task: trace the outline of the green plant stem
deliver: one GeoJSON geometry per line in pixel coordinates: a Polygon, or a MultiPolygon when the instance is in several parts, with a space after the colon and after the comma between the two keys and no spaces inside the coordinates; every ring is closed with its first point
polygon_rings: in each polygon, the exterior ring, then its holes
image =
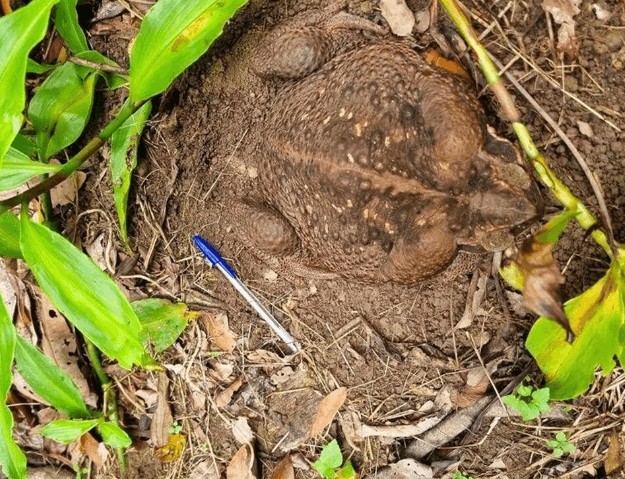
{"type": "MultiPolygon", "coordinates": [[[[458,6],[455,0],[440,0],[441,4],[470,48],[475,52],[481,69],[489,85],[493,90],[502,106],[504,116],[510,121],[524,151],[531,161],[539,177],[543,183],[551,192],[554,197],[562,206],[568,210],[576,212],[576,220],[584,230],[589,230],[597,224],[597,220],[582,202],[572,194],[569,188],[559,180],[535,145],[526,126],[520,122],[520,115],[511,97],[501,81],[496,68],[487,51],[481,44],[469,21],[458,6]]],[[[614,255],[607,236],[603,230],[596,228],[591,230],[591,235],[597,244],[613,259],[614,255]]]]}
{"type": "Polygon", "coordinates": [[[66,179],[75,171],[110,138],[113,133],[138,109],[143,105],[144,101],[133,103],[126,101],[114,119],[99,133],[97,137],[93,138],[56,173],[47,179],[27,190],[19,194],[0,202],[0,214],[21,203],[28,202],[38,196],[46,192],[66,179]]]}
{"type": "MultiPolygon", "coordinates": [[[[101,384],[103,395],[103,413],[105,418],[114,424],[119,425],[118,403],[114,385],[110,378],[104,370],[101,361],[100,352],[93,343],[85,338],[87,349],[87,353],[92,367],[101,384]]],[[[127,461],[124,448],[115,448],[116,453],[121,471],[125,472],[127,468],[127,461]]]]}

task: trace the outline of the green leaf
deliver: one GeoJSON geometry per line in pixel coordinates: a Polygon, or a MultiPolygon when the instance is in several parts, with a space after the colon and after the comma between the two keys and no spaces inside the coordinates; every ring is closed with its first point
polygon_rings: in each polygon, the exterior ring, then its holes
{"type": "Polygon", "coordinates": [[[91,415],[83,400],[80,392],[73,380],[50,359],[29,342],[18,335],[15,357],[17,369],[36,394],[48,402],[58,410],[71,418],[85,418],[91,415]]]}
{"type": "Polygon", "coordinates": [[[19,243],[20,233],[20,227],[19,220],[9,210],[7,212],[0,214],[0,256],[22,259],[22,255],[19,243]]]}
{"type": "Polygon", "coordinates": [[[49,65],[47,64],[43,65],[38,63],[30,58],[28,58],[27,62],[26,71],[27,73],[38,74],[44,74],[53,69],[58,65],[49,65]]]}
{"type": "Polygon", "coordinates": [[[50,9],[59,0],[34,0],[27,5],[10,14],[0,18],[0,93],[0,113],[0,163],[16,135],[21,127],[23,118],[22,114],[25,104],[25,81],[27,58],[30,51],[43,37],[46,31],[50,9]]]}
{"type": "Polygon", "coordinates": [[[37,146],[31,137],[20,133],[15,138],[11,146],[13,148],[29,158],[33,158],[37,151],[37,146]]]}
{"type": "Polygon", "coordinates": [[[111,447],[116,448],[128,448],[132,443],[131,439],[128,435],[122,428],[115,424],[110,422],[101,422],[97,427],[97,429],[102,436],[104,442],[111,447]]]}
{"type": "Polygon", "coordinates": [[[133,308],[143,326],[144,336],[143,342],[147,346],[148,342],[152,344],[155,352],[160,352],[166,349],[174,343],[187,326],[189,320],[195,319],[199,313],[187,312],[187,304],[181,303],[173,304],[165,299],[155,298],[150,298],[132,302],[133,308]]]}
{"type": "Polygon", "coordinates": [[[101,421],[101,419],[82,420],[68,419],[62,419],[58,420],[54,420],[47,424],[39,431],[41,435],[61,443],[68,444],[74,442],[84,434],[98,425],[101,421]]]}
{"type": "Polygon", "coordinates": [[[57,153],[77,140],[81,134],[90,116],[97,77],[97,73],[86,73],[90,70],[71,63],[66,63],[53,71],[36,92],[29,105],[28,114],[29,119],[37,131],[37,142],[41,155],[46,159],[57,153]]]}
{"type": "Polygon", "coordinates": [[[546,224],[542,226],[540,230],[536,235],[536,240],[542,243],[546,243],[555,245],[557,242],[560,236],[570,222],[578,213],[577,211],[568,211],[568,210],[560,213],[549,220],[546,224]]]}
{"type": "Polygon", "coordinates": [[[347,461],[347,463],[338,471],[336,477],[340,479],[354,479],[357,477],[356,472],[351,462],[352,461],[347,461]]]}
{"type": "Polygon", "coordinates": [[[343,464],[343,457],[338,443],[336,439],[323,446],[319,459],[312,464],[313,468],[323,477],[327,479],[332,479],[336,477],[336,470],[343,464]]]}
{"type": "Polygon", "coordinates": [[[112,280],[90,259],[65,238],[43,226],[29,221],[26,215],[22,213],[21,230],[21,250],[26,261],[36,279],[57,309],[93,343],[108,356],[117,360],[123,368],[129,369],[133,364],[146,365],[154,364],[145,351],[141,342],[142,327],[130,304],[112,280]]]}
{"type": "Polygon", "coordinates": [[[0,191],[5,191],[14,189],[33,178],[46,173],[53,173],[59,170],[63,166],[58,164],[47,164],[32,160],[22,153],[11,146],[5,156],[4,160],[0,166],[0,191]]]}
{"type": "Polygon", "coordinates": [[[622,346],[616,333],[622,328],[625,317],[625,308],[622,294],[625,283],[618,263],[614,263],[606,275],[580,295],[570,300],[563,306],[576,338],[572,344],[567,343],[564,330],[554,321],[541,317],[536,321],[527,338],[526,345],[545,375],[552,399],[566,399],[574,397],[584,392],[592,381],[595,369],[600,366],[604,375],[609,373],[614,365],[613,357],[622,352],[622,346]]]}
{"type": "Polygon", "coordinates": [[[7,397],[12,381],[12,365],[15,351],[16,335],[14,325],[0,296],[0,421],[0,465],[3,472],[11,479],[26,478],[26,458],[15,442],[12,435],[13,423],[13,416],[6,404],[7,397]]]}
{"type": "Polygon", "coordinates": [[[532,393],[532,400],[538,407],[542,413],[550,409],[548,403],[550,399],[550,392],[549,388],[542,388],[537,390],[532,393]]]}
{"type": "Polygon", "coordinates": [[[147,102],[127,119],[123,124],[111,137],[111,175],[113,186],[115,204],[119,220],[121,236],[124,243],[128,244],[127,227],[127,205],[132,173],[137,163],[137,151],[140,137],[151,111],[151,102],[147,102]]]}
{"type": "Polygon", "coordinates": [[[222,0],[160,0],[148,12],[142,22],[130,54],[130,100],[134,103],[145,100],[164,91],[178,75],[201,56],[221,33],[225,24],[247,0],[230,0],[226,2],[222,0]]]}
{"type": "Polygon", "coordinates": [[[56,8],[55,19],[54,23],[56,28],[72,53],[77,54],[89,49],[85,35],[79,24],[78,15],[76,9],[77,0],[60,0],[56,8]]]}

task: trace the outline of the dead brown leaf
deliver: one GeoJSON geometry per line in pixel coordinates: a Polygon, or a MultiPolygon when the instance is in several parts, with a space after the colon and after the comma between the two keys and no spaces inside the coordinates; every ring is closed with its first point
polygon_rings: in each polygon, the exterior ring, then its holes
{"type": "Polygon", "coordinates": [[[53,207],[66,205],[72,203],[76,200],[78,190],[83,186],[87,176],[85,172],[77,171],[71,175],[68,179],[59,184],[50,191],[51,199],[53,207]]]}
{"type": "Polygon", "coordinates": [[[202,313],[200,317],[205,326],[212,343],[218,348],[226,352],[233,352],[236,346],[235,337],[234,333],[229,328],[227,315],[223,312],[217,313],[202,313]]]}
{"type": "Polygon", "coordinates": [[[215,400],[215,404],[216,404],[218,408],[222,408],[228,405],[230,402],[234,393],[242,386],[243,382],[243,378],[239,377],[234,381],[225,389],[218,394],[215,400]]]}
{"type": "Polygon", "coordinates": [[[237,443],[241,445],[247,444],[253,442],[255,438],[254,434],[245,417],[238,417],[232,424],[232,430],[233,436],[237,443]]]}
{"type": "Polygon", "coordinates": [[[166,373],[163,372],[158,375],[157,398],[157,404],[150,428],[150,437],[156,448],[164,447],[170,440],[170,428],[173,423],[173,417],[170,404],[168,391],[169,381],[166,373]]]}
{"type": "Polygon", "coordinates": [[[80,447],[96,466],[99,470],[103,467],[108,457],[108,450],[105,444],[96,440],[89,432],[81,436],[79,440],[80,447]]]}
{"type": "Polygon", "coordinates": [[[385,18],[394,34],[401,37],[405,37],[410,35],[415,24],[416,23],[415,16],[406,4],[405,0],[380,0],[380,9],[383,17],[385,18]]]}
{"type": "Polygon", "coordinates": [[[316,415],[309,432],[310,437],[314,437],[325,429],[332,421],[337,413],[344,403],[347,397],[347,388],[343,387],[340,387],[327,395],[320,403],[316,415]]]}
{"type": "Polygon", "coordinates": [[[226,470],[226,479],[257,479],[257,476],[255,472],[256,467],[254,450],[250,444],[245,444],[236,452],[226,470]]]}
{"type": "Polygon", "coordinates": [[[567,332],[567,340],[572,341],[574,336],[562,306],[562,302],[560,294],[560,285],[564,282],[564,278],[560,272],[554,258],[551,244],[539,242],[531,236],[524,243],[518,255],[514,260],[524,274],[523,303],[528,309],[537,314],[557,321],[567,332]]]}
{"type": "Polygon", "coordinates": [[[271,479],[295,479],[295,474],[292,462],[289,454],[287,454],[277,466],[274,470],[272,474],[271,479]]]}
{"type": "Polygon", "coordinates": [[[576,36],[575,28],[576,21],[572,18],[581,12],[579,6],[582,0],[544,0],[543,5],[543,9],[551,15],[556,24],[560,25],[558,32],[558,41],[557,46],[558,50],[575,58],[579,52],[579,41],[576,36]]]}

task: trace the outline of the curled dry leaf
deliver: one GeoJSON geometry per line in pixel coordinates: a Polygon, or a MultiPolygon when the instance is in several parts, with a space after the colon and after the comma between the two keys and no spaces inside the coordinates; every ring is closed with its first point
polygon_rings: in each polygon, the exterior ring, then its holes
{"type": "Polygon", "coordinates": [[[234,381],[225,389],[219,393],[216,397],[215,402],[218,408],[222,408],[228,405],[230,402],[234,393],[240,388],[243,383],[242,377],[239,377],[234,381]]]}
{"type": "Polygon", "coordinates": [[[406,4],[405,0],[380,0],[380,7],[382,15],[388,23],[393,33],[401,37],[405,37],[410,35],[414,26],[416,21],[413,13],[406,4]]]}
{"type": "Polygon", "coordinates": [[[293,466],[290,455],[288,453],[281,461],[274,470],[272,474],[271,479],[295,479],[295,474],[293,466]]]}
{"type": "Polygon", "coordinates": [[[226,352],[233,352],[236,346],[235,337],[234,333],[229,328],[227,315],[222,312],[217,313],[205,313],[201,314],[201,318],[210,337],[212,343],[218,348],[226,352]]]}
{"type": "Polygon", "coordinates": [[[541,242],[532,237],[526,240],[514,261],[520,269],[524,278],[523,292],[524,304],[528,309],[537,314],[555,320],[567,331],[567,340],[572,341],[574,336],[562,306],[560,287],[564,279],[553,257],[552,244],[541,242]]]}
{"type": "Polygon", "coordinates": [[[258,479],[255,471],[256,467],[254,450],[250,444],[245,444],[236,452],[226,470],[226,479],[258,479]]]}
{"type": "Polygon", "coordinates": [[[310,437],[314,437],[321,432],[331,423],[335,416],[346,400],[347,394],[347,388],[343,387],[340,387],[327,395],[320,403],[314,420],[310,428],[309,433],[310,437]]]}
{"type": "Polygon", "coordinates": [[[558,41],[557,46],[558,50],[575,58],[579,52],[579,42],[575,33],[575,21],[573,18],[580,12],[579,6],[582,0],[544,0],[543,7],[545,11],[551,14],[556,24],[560,25],[558,32],[558,41]]]}

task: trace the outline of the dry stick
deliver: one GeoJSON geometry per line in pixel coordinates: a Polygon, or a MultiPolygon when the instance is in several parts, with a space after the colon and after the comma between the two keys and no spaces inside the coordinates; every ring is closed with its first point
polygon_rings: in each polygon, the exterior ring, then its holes
{"type": "Polygon", "coordinates": [[[13,12],[10,4],[10,0],[0,0],[0,5],[2,12],[4,15],[8,15],[13,12]]]}
{"type": "Polygon", "coordinates": [[[124,75],[128,75],[128,70],[124,68],[118,66],[103,64],[104,63],[95,62],[79,58],[75,56],[71,56],[68,61],[77,65],[88,67],[92,69],[102,71],[124,75]]]}
{"type": "Polygon", "coordinates": [[[612,244],[602,229],[592,228],[597,224],[597,220],[581,201],[572,194],[569,188],[558,179],[536,147],[526,126],[520,122],[520,115],[514,104],[512,98],[501,81],[496,68],[487,51],[478,41],[478,37],[466,17],[458,7],[455,0],[439,0],[464,39],[478,57],[478,62],[487,82],[498,99],[502,107],[504,117],[512,122],[512,126],[524,151],[531,161],[542,182],[548,187],[554,197],[568,210],[575,212],[577,221],[584,230],[591,230],[591,235],[598,245],[602,247],[612,260],[614,257],[612,244]]]}

